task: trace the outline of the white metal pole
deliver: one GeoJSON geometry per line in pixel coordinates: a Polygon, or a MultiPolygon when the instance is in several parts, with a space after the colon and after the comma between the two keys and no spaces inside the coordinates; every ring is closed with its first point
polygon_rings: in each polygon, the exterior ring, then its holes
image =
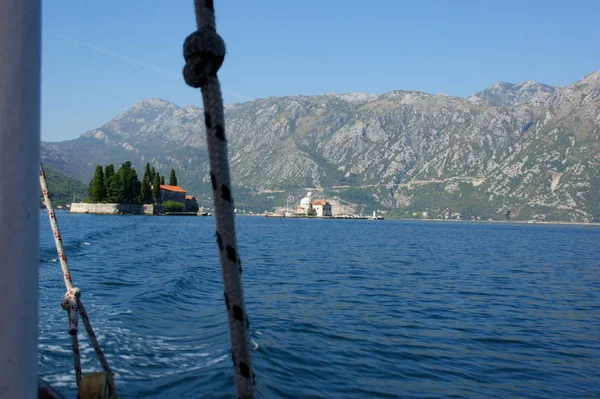
{"type": "Polygon", "coordinates": [[[41,28],[40,0],[0,0],[0,398],[37,398],[37,338],[39,235],[39,162],[40,102],[41,28]]]}

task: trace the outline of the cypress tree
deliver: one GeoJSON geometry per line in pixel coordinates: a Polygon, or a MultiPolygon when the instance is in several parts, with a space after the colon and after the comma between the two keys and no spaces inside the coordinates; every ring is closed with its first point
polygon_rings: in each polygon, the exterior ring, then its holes
{"type": "Polygon", "coordinates": [[[148,162],[145,167],[143,178],[141,182],[140,192],[140,201],[144,204],[152,204],[152,193],[151,188],[153,179],[152,174],[151,168],[148,162]]]}
{"type": "Polygon", "coordinates": [[[160,176],[160,184],[163,185],[165,184],[165,181],[164,176],[160,176]]]}
{"type": "Polygon", "coordinates": [[[109,196],[111,178],[113,177],[115,173],[113,164],[112,164],[105,166],[104,179],[105,195],[105,199],[107,202],[111,202],[110,198],[109,200],[110,194],[109,196]]]}
{"type": "Polygon", "coordinates": [[[174,169],[171,169],[169,181],[169,185],[173,186],[177,186],[178,185],[176,175],[174,169]]]}
{"type": "Polygon", "coordinates": [[[149,184],[148,183],[147,179],[143,179],[141,183],[141,185],[140,202],[144,204],[148,204],[152,203],[152,192],[149,184]]]}
{"type": "Polygon", "coordinates": [[[141,184],[138,178],[136,170],[133,168],[131,168],[129,178],[132,190],[130,199],[131,203],[140,203],[141,189],[141,184]]]}
{"type": "Polygon", "coordinates": [[[122,181],[120,174],[117,173],[111,177],[109,184],[108,200],[112,203],[124,203],[124,189],[122,181]]]}
{"type": "Polygon", "coordinates": [[[132,190],[130,186],[128,176],[129,178],[129,171],[132,164],[128,161],[123,163],[119,169],[117,173],[119,177],[121,185],[120,190],[120,202],[125,203],[129,203],[129,198],[132,190]]]}
{"type": "Polygon", "coordinates": [[[153,167],[151,167],[149,176],[150,178],[150,182],[153,182],[156,174],[155,168],[153,167]]]}
{"type": "Polygon", "coordinates": [[[127,161],[123,163],[117,174],[119,175],[121,181],[122,187],[122,202],[129,204],[137,203],[140,197],[141,189],[141,185],[138,179],[136,170],[131,167],[131,162],[127,161]]]}
{"type": "Polygon", "coordinates": [[[105,198],[104,175],[103,170],[101,165],[97,165],[96,167],[94,176],[88,190],[88,196],[91,190],[90,200],[93,202],[102,202],[105,198]]]}
{"type": "Polygon", "coordinates": [[[160,187],[160,177],[158,173],[155,173],[155,174],[152,187],[152,195],[155,203],[157,203],[157,204],[161,202],[160,187]]]}
{"type": "Polygon", "coordinates": [[[114,203],[117,202],[115,193],[113,187],[115,178],[115,174],[109,177],[111,178],[105,179],[105,186],[106,202],[110,203],[114,203]]]}

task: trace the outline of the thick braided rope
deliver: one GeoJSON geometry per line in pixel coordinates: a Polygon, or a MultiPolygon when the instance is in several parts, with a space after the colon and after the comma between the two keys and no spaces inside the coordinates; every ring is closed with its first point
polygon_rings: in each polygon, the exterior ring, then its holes
{"type": "Polygon", "coordinates": [[[78,314],[77,298],[80,294],[79,289],[75,288],[66,293],[62,303],[63,310],[66,310],[69,318],[69,334],[71,339],[72,351],[74,363],[74,367],[77,385],[79,388],[82,376],[80,355],[78,337],[78,314]]]}
{"type": "Polygon", "coordinates": [[[62,244],[62,240],[55,213],[47,186],[44,170],[40,164],[40,185],[49,217],[50,222],[67,292],[61,306],[67,311],[69,318],[69,333],[71,340],[74,362],[74,366],[77,385],[80,385],[81,377],[80,354],[77,335],[78,329],[77,312],[81,317],[94,350],[101,365],[106,374],[110,390],[109,395],[112,394],[112,398],[118,399],[116,388],[112,371],[99,345],[84,307],[80,299],[80,292],[79,288],[73,287],[66,256],[62,244]]]}
{"type": "Polygon", "coordinates": [[[69,291],[73,289],[70,273],[68,268],[67,259],[63,249],[62,240],[56,218],[55,211],[54,211],[47,187],[44,171],[42,166],[40,166],[40,184],[50,222],[51,227],[53,234],[59,260],[62,271],[65,284],[67,291],[69,291]]]}
{"type": "Polygon", "coordinates": [[[214,201],[216,225],[216,237],[219,251],[224,289],[224,297],[228,316],[234,374],[238,398],[254,398],[255,375],[252,368],[249,323],[245,306],[241,276],[242,272],[241,263],[237,250],[234,216],[234,206],[232,196],[225,132],[224,113],[220,86],[217,76],[217,72],[223,61],[225,53],[225,44],[216,32],[213,0],[194,0],[198,30],[190,35],[184,43],[184,56],[186,63],[183,73],[186,83],[195,88],[201,88],[204,106],[206,131],[210,164],[210,177],[214,201]]]}
{"type": "Polygon", "coordinates": [[[113,373],[103,353],[91,324],[84,306],[80,299],[77,297],[77,306],[90,342],[105,373],[109,384],[109,398],[114,399],[118,399],[113,373]]]}

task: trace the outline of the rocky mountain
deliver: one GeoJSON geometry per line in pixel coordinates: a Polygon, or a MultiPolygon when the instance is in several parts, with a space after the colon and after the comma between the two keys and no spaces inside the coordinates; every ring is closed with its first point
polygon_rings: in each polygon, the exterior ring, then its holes
{"type": "MultiPolygon", "coordinates": [[[[533,82],[515,84],[499,83],[466,99],[411,91],[393,91],[380,95],[360,93],[268,98],[227,106],[226,113],[230,158],[238,208],[262,210],[296,201],[309,189],[357,212],[383,209],[400,216],[421,215],[423,211],[434,217],[461,213],[461,217],[506,218],[581,221],[597,221],[600,216],[600,70],[569,86],[555,88],[533,82]]],[[[139,102],[106,124],[73,140],[57,143],[43,143],[42,160],[63,172],[88,182],[95,164],[119,163],[129,159],[137,166],[150,162],[166,172],[173,167],[186,188],[206,199],[210,195],[202,110],[196,107],[182,107],[157,98],[139,102]]]]}
{"type": "Polygon", "coordinates": [[[549,96],[557,90],[553,87],[531,81],[527,81],[515,84],[499,82],[482,91],[475,94],[468,99],[472,102],[481,101],[489,105],[496,106],[503,106],[507,107],[519,105],[529,102],[533,99],[544,98],[549,96]]]}

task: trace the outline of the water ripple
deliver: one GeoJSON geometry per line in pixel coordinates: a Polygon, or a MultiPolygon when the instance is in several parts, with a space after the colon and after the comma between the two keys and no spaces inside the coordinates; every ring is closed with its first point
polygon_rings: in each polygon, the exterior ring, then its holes
{"type": "MultiPolygon", "coordinates": [[[[600,229],[581,226],[535,226],[492,224],[295,220],[239,217],[238,228],[259,398],[337,398],[592,397],[600,395],[598,373],[600,358],[600,229]]],[[[117,377],[121,397],[193,397],[222,398],[234,396],[226,319],[212,218],[111,217],[60,213],[59,218],[75,284],[79,286],[94,327],[117,377]]],[[[75,389],[66,314],[59,306],[65,291],[47,219],[41,214],[39,374],[74,397],[75,389]]],[[[94,352],[80,331],[84,371],[98,370],[94,352]]]]}

